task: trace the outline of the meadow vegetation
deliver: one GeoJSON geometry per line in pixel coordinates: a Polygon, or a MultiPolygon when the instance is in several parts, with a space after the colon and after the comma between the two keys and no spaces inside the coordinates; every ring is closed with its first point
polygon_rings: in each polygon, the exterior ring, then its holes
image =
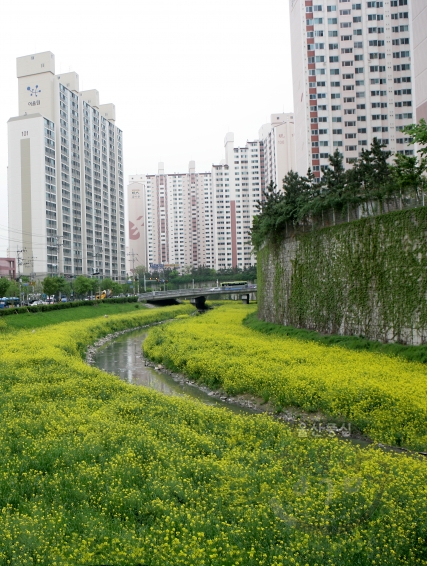
{"type": "Polygon", "coordinates": [[[337,346],[333,347],[276,334],[264,335],[242,325],[243,319],[257,307],[230,303],[196,319],[151,330],[144,344],[144,351],[153,359],[202,381],[214,388],[222,388],[229,394],[250,393],[275,403],[278,409],[289,406],[299,407],[307,411],[320,411],[329,416],[347,419],[375,441],[427,452],[427,397],[426,392],[427,368],[421,364],[366,351],[353,351],[337,346]]]}
{"type": "MultiPolygon", "coordinates": [[[[217,362],[217,372],[239,387],[250,362],[270,356],[272,364],[315,370],[322,357],[298,349],[298,341],[267,338],[242,326],[241,321],[253,307],[235,306],[223,307],[199,318],[181,317],[194,311],[190,304],[160,309],[136,309],[125,313],[2,333],[0,355],[0,564],[27,565],[82,565],[285,566],[427,565],[427,463],[420,457],[388,453],[373,448],[362,449],[334,438],[301,437],[267,416],[238,416],[224,409],[212,408],[184,398],[170,398],[154,391],[127,384],[116,377],[86,365],[82,359],[86,346],[108,333],[178,316],[182,318],[152,331],[151,347],[158,358],[173,360],[172,339],[177,337],[182,346],[181,360],[190,373],[204,375],[198,362],[204,346],[208,351],[211,365],[217,362]],[[294,354],[282,352],[287,341],[292,342],[294,354]]],[[[271,373],[265,373],[265,387],[272,381],[271,373]]],[[[326,353],[336,349],[312,345],[326,353]]],[[[57,318],[69,312],[55,312],[57,318]]]]}

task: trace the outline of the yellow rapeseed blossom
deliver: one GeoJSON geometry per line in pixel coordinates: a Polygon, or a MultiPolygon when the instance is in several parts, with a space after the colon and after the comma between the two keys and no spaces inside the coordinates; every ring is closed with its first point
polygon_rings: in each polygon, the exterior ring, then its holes
{"type": "MultiPolygon", "coordinates": [[[[170,398],[151,390],[129,384],[83,363],[82,356],[86,346],[107,333],[189,313],[193,307],[179,306],[63,324],[2,336],[0,352],[0,564],[23,565],[83,565],[96,564],[168,566],[222,566],[355,565],[408,566],[427,565],[425,546],[427,534],[427,473],[424,459],[356,447],[333,438],[300,438],[268,416],[241,416],[182,398],[170,398]]],[[[206,316],[174,322],[154,332],[150,347],[160,356],[160,346],[172,360],[171,338],[177,330],[182,344],[181,363],[203,376],[202,367],[193,361],[199,356],[213,381],[224,371],[229,383],[244,381],[244,365],[257,364],[255,351],[270,352],[269,343],[260,341],[256,349],[253,335],[240,335],[240,324],[234,324],[236,343],[229,336],[234,316],[243,316],[244,311],[225,309],[206,316]],[[201,344],[210,339],[211,355],[204,359],[201,344]]],[[[288,350],[289,368],[299,364],[308,368],[310,352],[288,350]]],[[[264,388],[275,384],[274,378],[258,373],[264,388]]],[[[277,367],[284,363],[279,346],[272,352],[277,367]]]]}

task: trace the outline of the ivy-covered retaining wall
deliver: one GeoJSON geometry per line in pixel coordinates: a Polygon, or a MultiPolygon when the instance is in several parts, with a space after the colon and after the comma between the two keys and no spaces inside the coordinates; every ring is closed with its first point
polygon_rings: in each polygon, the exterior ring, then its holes
{"type": "Polygon", "coordinates": [[[427,207],[389,213],[286,238],[281,243],[265,245],[258,253],[258,299],[260,320],[315,330],[320,332],[350,335],[361,335],[371,339],[387,342],[397,341],[407,344],[418,344],[427,342],[427,207]]]}

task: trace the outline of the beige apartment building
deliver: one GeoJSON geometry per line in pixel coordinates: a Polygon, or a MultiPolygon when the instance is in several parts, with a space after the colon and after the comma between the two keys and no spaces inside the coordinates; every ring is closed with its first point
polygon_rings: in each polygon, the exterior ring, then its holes
{"type": "Polygon", "coordinates": [[[259,138],[263,145],[264,157],[264,176],[265,186],[269,185],[272,180],[278,188],[282,188],[284,178],[289,171],[296,171],[295,140],[295,122],[293,113],[278,113],[271,115],[270,123],[264,124],[259,131],[259,138]]]}
{"type": "Polygon", "coordinates": [[[411,55],[413,41],[411,9],[409,0],[290,0],[291,43],[292,53],[295,131],[296,167],[299,174],[305,174],[309,166],[320,179],[321,166],[328,164],[328,155],[338,148],[344,156],[347,167],[358,156],[363,148],[368,148],[375,137],[387,144],[389,150],[411,155],[414,151],[401,131],[404,126],[415,121],[414,94],[414,67],[411,55]]]}
{"type": "Polygon", "coordinates": [[[73,72],[55,75],[55,56],[50,51],[17,58],[19,114],[8,121],[8,181],[9,247],[12,257],[15,249],[22,255],[25,276],[35,272],[37,278],[55,274],[71,277],[83,274],[122,280],[126,278],[125,247],[123,167],[123,133],[115,124],[115,108],[113,104],[99,104],[99,91],[93,90],[79,92],[79,76],[73,72]]]}
{"type": "Polygon", "coordinates": [[[426,0],[412,0],[413,36],[414,87],[415,91],[416,117],[417,122],[422,118],[427,120],[427,4],[426,0]]]}

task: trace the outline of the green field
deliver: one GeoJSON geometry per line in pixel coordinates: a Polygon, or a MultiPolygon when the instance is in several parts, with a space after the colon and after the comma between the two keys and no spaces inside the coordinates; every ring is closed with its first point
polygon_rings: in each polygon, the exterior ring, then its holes
{"type": "Polygon", "coordinates": [[[0,319],[0,325],[3,320],[6,325],[5,329],[9,330],[32,329],[60,323],[90,319],[106,315],[122,314],[127,313],[134,312],[137,304],[141,308],[147,308],[139,303],[128,303],[110,304],[100,303],[94,305],[68,309],[55,310],[43,312],[16,314],[0,319]]]}

